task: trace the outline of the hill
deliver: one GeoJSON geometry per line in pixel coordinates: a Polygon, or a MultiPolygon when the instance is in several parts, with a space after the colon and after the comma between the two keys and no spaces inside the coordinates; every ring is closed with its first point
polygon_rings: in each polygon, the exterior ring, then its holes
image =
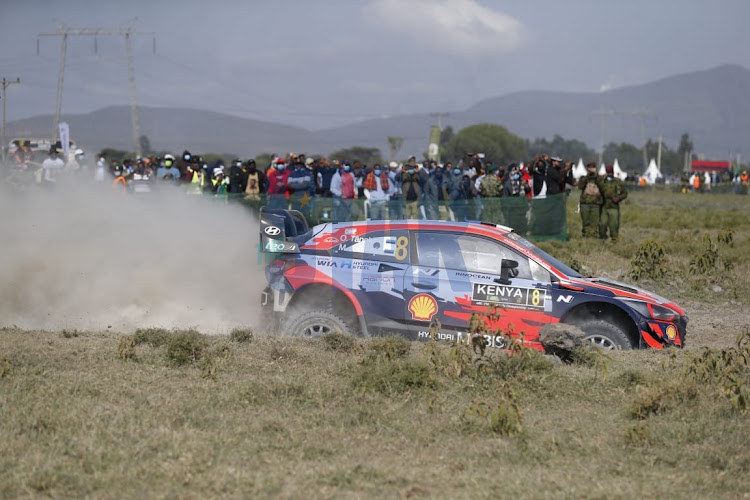
{"type": "MultiPolygon", "coordinates": [[[[613,113],[607,116],[605,142],[642,144],[642,133],[654,140],[661,134],[669,147],[676,148],[681,134],[689,133],[697,151],[711,158],[724,159],[730,152],[750,154],[748,139],[750,135],[750,70],[737,65],[724,65],[712,69],[678,75],[641,85],[621,88],[601,93],[571,93],[529,90],[486,99],[465,110],[453,112],[442,122],[456,131],[468,125],[485,122],[503,125],[519,136],[531,139],[559,134],[568,139],[580,139],[596,150],[601,145],[602,115],[593,113],[603,108],[613,113]]],[[[364,121],[314,132],[298,127],[247,119],[203,110],[143,107],[138,109],[141,133],[147,135],[155,149],[181,150],[186,147],[195,151],[235,154],[245,157],[266,152],[304,151],[312,154],[325,153],[354,145],[380,148],[384,155],[388,154],[387,136],[401,136],[406,140],[398,156],[419,155],[426,150],[429,127],[435,124],[435,118],[427,114],[416,114],[364,121]]],[[[77,142],[92,151],[105,146],[132,149],[129,107],[117,106],[82,115],[69,115],[65,117],[77,142]]],[[[49,134],[52,116],[39,116],[8,123],[8,136],[49,134]]]]}

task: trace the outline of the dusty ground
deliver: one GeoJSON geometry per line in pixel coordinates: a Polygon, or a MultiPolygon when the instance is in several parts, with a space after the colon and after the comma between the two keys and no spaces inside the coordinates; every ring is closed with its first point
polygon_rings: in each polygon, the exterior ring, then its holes
{"type": "Polygon", "coordinates": [[[706,304],[694,301],[684,301],[680,303],[687,311],[689,318],[687,337],[687,348],[716,347],[723,347],[734,345],[737,335],[750,327],[750,308],[739,304],[726,303],[719,305],[706,304]]]}

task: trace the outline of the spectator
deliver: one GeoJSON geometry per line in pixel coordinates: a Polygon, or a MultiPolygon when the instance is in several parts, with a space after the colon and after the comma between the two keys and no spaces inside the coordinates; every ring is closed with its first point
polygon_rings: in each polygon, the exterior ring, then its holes
{"type": "Polygon", "coordinates": [[[403,197],[407,219],[419,219],[419,202],[422,194],[416,165],[414,162],[405,164],[401,173],[401,180],[403,197]]]}
{"type": "Polygon", "coordinates": [[[513,228],[519,234],[524,235],[527,230],[527,218],[528,204],[527,195],[532,190],[527,180],[524,179],[517,164],[513,163],[508,166],[508,172],[505,177],[503,184],[502,197],[502,203],[504,223],[513,228]]]}
{"type": "Polygon", "coordinates": [[[268,174],[268,186],[267,195],[268,205],[272,208],[286,208],[286,195],[288,184],[288,178],[290,173],[286,168],[285,161],[282,157],[275,160],[275,168],[271,169],[268,174]]]}
{"type": "Polygon", "coordinates": [[[246,172],[244,171],[242,161],[239,159],[234,159],[229,169],[228,182],[228,192],[231,194],[237,194],[244,193],[246,186],[246,172]]]}
{"type": "Polygon", "coordinates": [[[388,176],[390,187],[388,206],[388,215],[390,220],[399,220],[404,219],[401,183],[401,174],[398,163],[392,160],[389,164],[388,176]]]}
{"type": "Polygon", "coordinates": [[[438,186],[435,177],[436,163],[433,161],[427,161],[424,168],[419,171],[420,179],[420,183],[422,190],[422,198],[424,210],[424,218],[428,220],[439,220],[439,210],[438,199],[439,199],[438,186]]]}
{"type": "Polygon", "coordinates": [[[357,193],[355,186],[355,180],[351,170],[351,164],[346,160],[343,165],[334,175],[331,180],[331,184],[330,188],[333,200],[333,222],[350,221],[352,216],[352,205],[357,193]]]}
{"type": "Polygon", "coordinates": [[[318,161],[319,165],[317,175],[317,186],[318,194],[324,197],[331,197],[331,192],[330,188],[331,184],[331,180],[337,170],[336,166],[332,166],[330,162],[325,157],[321,157],[318,161]]]}
{"type": "Polygon", "coordinates": [[[447,175],[445,192],[449,201],[450,207],[456,221],[466,221],[469,217],[469,200],[474,197],[474,193],[473,186],[467,171],[463,171],[457,166],[447,175]]]}
{"type": "Polygon", "coordinates": [[[287,181],[292,208],[300,211],[310,220],[312,213],[312,198],[315,193],[315,188],[314,179],[311,171],[303,162],[301,154],[297,159],[287,181]]]}
{"type": "Polygon", "coordinates": [[[59,154],[60,151],[53,145],[50,149],[48,158],[44,160],[43,165],[42,163],[43,175],[42,180],[44,185],[51,188],[57,181],[58,172],[61,172],[64,167],[64,163],[59,154]]]}
{"type": "Polygon", "coordinates": [[[254,159],[251,159],[246,162],[246,167],[247,171],[246,176],[246,184],[244,192],[246,199],[258,201],[261,194],[265,193],[266,189],[266,177],[264,173],[258,170],[254,159]]]}
{"type": "Polygon", "coordinates": [[[389,198],[389,193],[390,187],[388,175],[383,170],[380,164],[375,164],[372,171],[368,174],[363,183],[365,190],[364,192],[365,196],[370,202],[369,219],[378,220],[386,220],[386,204],[389,198]]]}
{"type": "Polygon", "coordinates": [[[484,206],[483,219],[489,222],[497,223],[501,222],[500,201],[500,197],[502,194],[502,185],[500,180],[495,173],[495,167],[491,162],[487,162],[487,169],[485,174],[479,183],[479,192],[482,196],[484,200],[483,202],[484,206]]]}
{"type": "MultiPolygon", "coordinates": [[[[174,164],[175,160],[173,155],[167,153],[162,160],[160,168],[157,169],[157,179],[161,181],[169,181],[176,182],[180,179],[181,175],[179,171],[174,164]]],[[[192,182],[192,175],[191,180],[192,182]]]]}

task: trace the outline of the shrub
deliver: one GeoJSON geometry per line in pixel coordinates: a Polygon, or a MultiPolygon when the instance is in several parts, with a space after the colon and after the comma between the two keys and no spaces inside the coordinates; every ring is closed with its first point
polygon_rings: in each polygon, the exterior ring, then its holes
{"type": "Polygon", "coordinates": [[[509,384],[503,383],[498,390],[496,401],[491,402],[475,399],[465,411],[463,415],[464,424],[470,429],[481,431],[486,427],[499,436],[510,436],[520,434],[522,430],[522,417],[518,397],[514,389],[509,384]]]}
{"type": "Polygon", "coordinates": [[[327,333],[321,338],[327,350],[338,352],[352,352],[357,346],[355,339],[351,335],[341,332],[336,331],[327,333]]]}
{"type": "Polygon", "coordinates": [[[638,248],[631,262],[631,269],[628,276],[637,281],[643,279],[660,279],[666,276],[666,256],[664,248],[662,244],[652,239],[647,239],[638,248]]]}
{"type": "Polygon", "coordinates": [[[248,328],[244,329],[235,328],[231,331],[230,336],[230,340],[234,342],[241,343],[248,343],[252,341],[254,336],[253,330],[248,328]]]}
{"type": "Polygon", "coordinates": [[[147,329],[137,329],[133,336],[136,345],[147,344],[152,347],[156,348],[165,345],[172,334],[168,330],[161,328],[149,328],[147,329]]]}
{"type": "Polygon", "coordinates": [[[186,364],[193,363],[201,359],[208,345],[205,336],[194,330],[185,330],[173,333],[169,338],[166,344],[166,356],[168,361],[175,366],[181,366],[186,364]]]}
{"type": "Polygon", "coordinates": [[[80,336],[79,332],[76,329],[72,330],[63,329],[61,333],[62,337],[65,338],[76,338],[80,336]]]}
{"type": "Polygon", "coordinates": [[[136,344],[133,336],[124,336],[120,338],[119,345],[118,349],[120,358],[124,360],[131,360],[136,358],[136,352],[135,348],[136,344]]]}
{"type": "Polygon", "coordinates": [[[12,368],[9,362],[4,358],[0,358],[0,379],[7,377],[12,373],[12,368]]]}

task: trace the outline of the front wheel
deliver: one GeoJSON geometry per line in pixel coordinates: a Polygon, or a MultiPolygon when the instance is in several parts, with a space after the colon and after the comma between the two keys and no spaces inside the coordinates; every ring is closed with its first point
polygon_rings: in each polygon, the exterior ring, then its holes
{"type": "Polygon", "coordinates": [[[600,319],[588,319],[575,323],[584,333],[584,338],[598,347],[607,350],[629,350],[633,348],[631,341],[623,330],[619,326],[600,319]]]}
{"type": "Polygon", "coordinates": [[[282,334],[312,338],[320,337],[328,333],[336,332],[351,333],[353,330],[349,324],[342,318],[335,313],[324,311],[309,311],[298,314],[282,326],[282,334]]]}

